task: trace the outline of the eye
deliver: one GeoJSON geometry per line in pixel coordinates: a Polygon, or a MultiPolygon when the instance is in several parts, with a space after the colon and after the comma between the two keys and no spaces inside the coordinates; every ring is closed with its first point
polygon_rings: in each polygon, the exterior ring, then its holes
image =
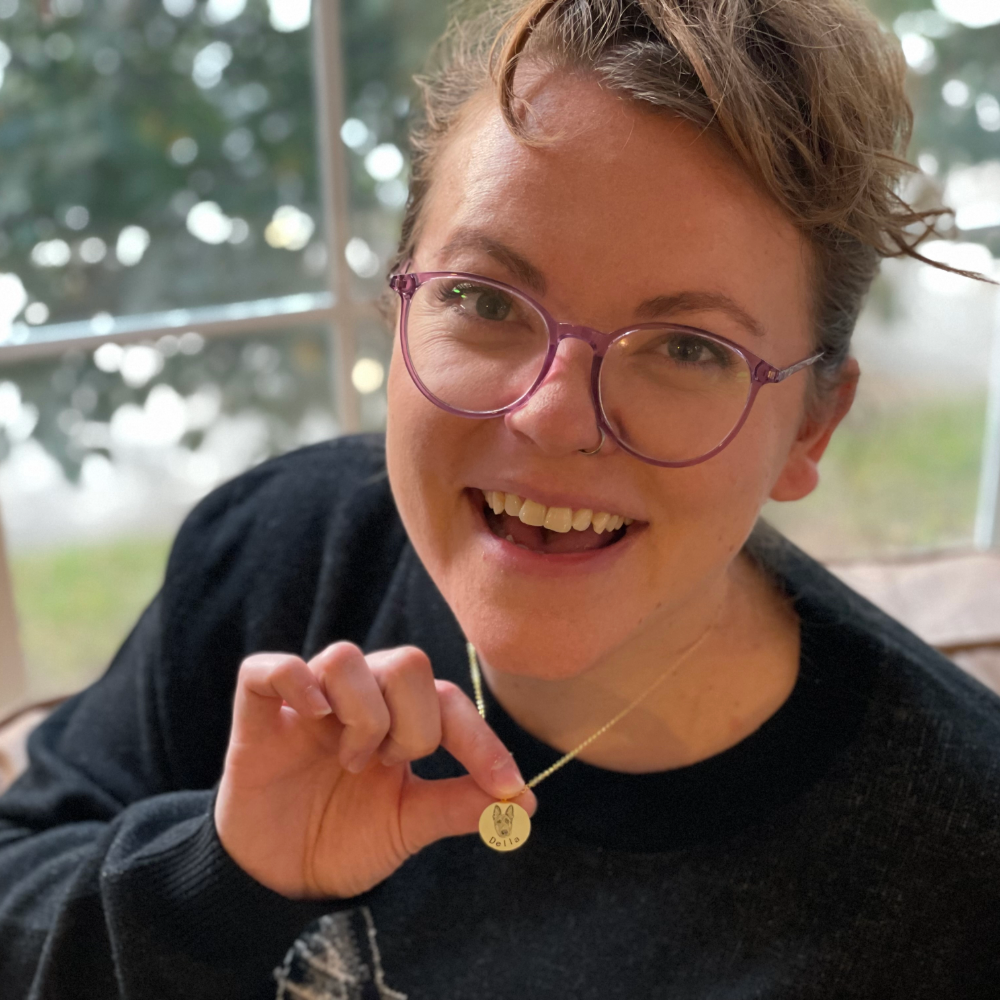
{"type": "Polygon", "coordinates": [[[511,296],[497,289],[468,283],[462,283],[449,286],[443,291],[442,298],[453,303],[458,303],[464,308],[472,308],[480,318],[495,321],[501,321],[507,318],[513,306],[513,302],[511,296]]]}
{"type": "Polygon", "coordinates": [[[733,362],[730,352],[720,345],[706,338],[690,334],[675,334],[666,340],[661,347],[672,361],[687,365],[705,365],[728,366],[733,362]]]}

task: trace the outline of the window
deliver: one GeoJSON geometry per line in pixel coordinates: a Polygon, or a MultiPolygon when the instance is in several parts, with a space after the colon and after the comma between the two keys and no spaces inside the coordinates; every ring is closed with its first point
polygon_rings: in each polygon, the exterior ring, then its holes
{"type": "MultiPolygon", "coordinates": [[[[833,559],[975,544],[981,548],[1000,546],[1000,509],[996,500],[1000,473],[1000,302],[995,287],[933,270],[914,261],[887,260],[855,332],[854,346],[863,374],[855,407],[834,438],[821,467],[822,484],[813,495],[798,504],[768,506],[766,516],[819,558],[833,559]]],[[[919,1],[869,0],[874,12],[899,36],[909,69],[909,88],[916,116],[911,156],[924,173],[910,178],[906,194],[919,199],[941,198],[956,210],[956,218],[943,220],[947,239],[926,243],[924,253],[952,265],[1000,279],[1000,44],[1000,6],[987,0],[937,0],[925,9],[919,1]]]]}
{"type": "MultiPolygon", "coordinates": [[[[0,501],[19,606],[31,693],[41,695],[74,687],[99,672],[157,584],[171,535],[189,506],[214,485],[272,454],[348,430],[382,427],[389,342],[374,308],[407,195],[406,130],[417,72],[448,14],[442,0],[188,0],[0,0],[0,501]]],[[[990,345],[1000,324],[995,290],[908,262],[889,261],[856,332],[856,350],[865,372],[856,408],[831,445],[818,492],[798,505],[770,505],[765,514],[821,559],[997,541],[996,490],[1000,475],[1000,373],[989,374],[990,345]]],[[[995,273],[1000,246],[1000,23],[996,5],[985,0],[939,0],[933,10],[911,0],[872,0],[876,12],[903,40],[917,116],[913,153],[927,177],[912,183],[940,189],[959,212],[952,240],[934,242],[928,251],[962,267],[995,273]]]]}
{"type": "Polygon", "coordinates": [[[32,695],[76,687],[100,670],[157,584],[172,532],[191,505],[210,488],[270,455],[348,430],[382,427],[389,342],[374,308],[406,198],[405,132],[414,90],[411,78],[444,25],[445,5],[404,0],[310,3],[306,0],[0,0],[0,495],[32,695]]]}

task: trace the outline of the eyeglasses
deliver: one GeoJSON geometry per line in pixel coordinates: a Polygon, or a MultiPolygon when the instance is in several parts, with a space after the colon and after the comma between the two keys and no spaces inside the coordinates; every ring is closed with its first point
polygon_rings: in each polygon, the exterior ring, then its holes
{"type": "Polygon", "coordinates": [[[727,446],[744,424],[761,386],[779,382],[820,360],[822,352],[780,370],[738,344],[710,332],[679,324],[641,323],[609,333],[556,321],[542,306],[516,287],[474,274],[458,272],[417,272],[392,275],[388,284],[401,298],[400,338],[405,365],[417,388],[432,402],[448,412],[470,418],[495,418],[523,406],[544,381],[563,339],[576,338],[592,348],[591,390],[599,427],[625,451],[646,462],[663,467],[683,467],[706,461],[727,446]]]}

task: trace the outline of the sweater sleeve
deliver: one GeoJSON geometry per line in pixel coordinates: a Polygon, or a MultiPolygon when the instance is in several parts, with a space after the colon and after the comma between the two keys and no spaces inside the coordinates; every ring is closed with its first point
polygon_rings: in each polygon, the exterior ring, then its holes
{"type": "MultiPolygon", "coordinates": [[[[229,858],[216,835],[212,808],[228,735],[236,673],[244,655],[265,648],[301,653],[312,615],[311,602],[328,567],[332,491],[317,493],[315,456],[266,465],[209,498],[189,518],[176,540],[162,589],[98,682],[60,707],[30,736],[28,770],[0,800],[0,980],[3,997],[145,1000],[274,997],[273,971],[302,927],[337,905],[329,901],[291,901],[257,883],[229,858]]],[[[335,468],[343,486],[344,468],[335,468]]]]}

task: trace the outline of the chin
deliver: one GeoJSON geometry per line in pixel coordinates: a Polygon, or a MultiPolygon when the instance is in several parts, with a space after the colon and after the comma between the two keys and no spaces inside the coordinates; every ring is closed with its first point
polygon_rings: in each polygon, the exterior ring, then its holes
{"type": "Polygon", "coordinates": [[[481,657],[492,669],[506,674],[548,680],[564,680],[585,673],[621,643],[625,642],[637,623],[625,622],[610,603],[604,606],[604,614],[540,609],[532,594],[518,595],[516,586],[509,589],[495,587],[495,580],[470,579],[470,575],[456,573],[453,582],[446,580],[442,592],[468,639],[473,643],[481,657]]]}
{"type": "Polygon", "coordinates": [[[536,631],[518,628],[516,622],[509,633],[504,633],[502,623],[484,623],[484,629],[469,629],[482,636],[481,641],[473,643],[481,657],[492,669],[505,674],[553,681],[566,680],[586,673],[600,658],[601,652],[591,643],[582,643],[569,637],[577,631],[568,628],[562,634],[552,631],[542,634],[536,631]]]}

